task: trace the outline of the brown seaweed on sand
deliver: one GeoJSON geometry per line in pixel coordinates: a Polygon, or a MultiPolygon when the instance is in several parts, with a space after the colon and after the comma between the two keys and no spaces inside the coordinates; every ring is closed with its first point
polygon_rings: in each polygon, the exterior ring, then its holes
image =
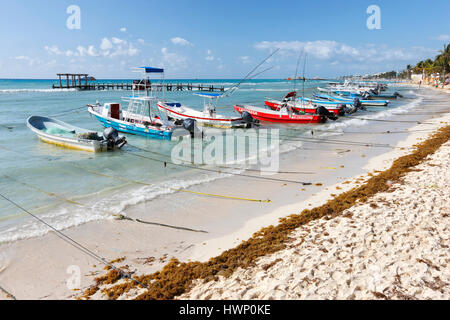
{"type": "MultiPolygon", "coordinates": [[[[426,159],[428,155],[433,154],[439,147],[450,139],[450,125],[440,129],[427,140],[418,145],[412,153],[398,158],[389,169],[371,177],[362,185],[342,193],[321,206],[315,208],[303,210],[300,214],[294,214],[280,220],[278,225],[264,228],[254,234],[251,238],[237,246],[206,262],[183,262],[173,259],[160,271],[147,275],[138,276],[134,278],[145,284],[150,289],[139,295],[136,299],[172,299],[188,291],[194,279],[202,279],[207,281],[216,279],[218,274],[229,277],[237,268],[246,268],[252,266],[258,258],[274,253],[285,248],[289,241],[289,236],[295,229],[316,219],[336,217],[351,207],[357,202],[362,204],[377,193],[386,191],[390,188],[387,183],[389,181],[393,183],[398,182],[402,176],[426,159]]],[[[114,299],[131,290],[141,288],[138,284],[130,280],[102,290],[108,298],[114,299]]],[[[111,274],[115,270],[110,270],[104,281],[97,281],[96,287],[91,288],[85,293],[85,297],[89,297],[92,292],[97,292],[99,285],[119,280],[111,274]]],[[[377,298],[385,298],[378,293],[373,293],[377,298]]]]}

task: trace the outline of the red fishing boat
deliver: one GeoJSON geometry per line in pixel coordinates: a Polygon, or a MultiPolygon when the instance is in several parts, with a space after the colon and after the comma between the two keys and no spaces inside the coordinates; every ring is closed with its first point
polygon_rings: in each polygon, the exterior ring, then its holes
{"type": "MultiPolygon", "coordinates": [[[[296,102],[294,107],[294,102],[287,102],[288,105],[294,110],[298,112],[312,113],[312,114],[316,113],[317,109],[317,106],[315,106],[311,103],[308,103],[296,102]]],[[[272,109],[278,111],[285,102],[278,100],[274,100],[270,99],[272,100],[267,100],[265,101],[265,105],[266,105],[272,109]]],[[[327,110],[335,114],[336,115],[343,115],[345,112],[344,108],[341,106],[336,108],[330,107],[326,107],[327,110]]]]}
{"type": "Polygon", "coordinates": [[[297,113],[288,107],[283,107],[278,111],[271,110],[263,108],[251,106],[247,106],[235,105],[234,108],[236,111],[243,115],[244,120],[249,121],[249,118],[254,119],[261,121],[277,123],[293,123],[304,124],[323,123],[327,121],[327,117],[323,115],[317,114],[301,114],[297,113]]]}

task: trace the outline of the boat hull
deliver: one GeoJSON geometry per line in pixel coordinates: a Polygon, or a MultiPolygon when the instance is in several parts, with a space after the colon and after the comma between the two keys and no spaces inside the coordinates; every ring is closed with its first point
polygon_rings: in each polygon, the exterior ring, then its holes
{"type": "Polygon", "coordinates": [[[38,137],[41,141],[61,147],[69,149],[82,151],[93,152],[103,152],[108,150],[108,147],[106,143],[101,141],[84,139],[73,137],[66,137],[54,134],[44,132],[42,128],[39,128],[36,124],[45,122],[49,124],[52,124],[56,127],[64,129],[68,131],[73,131],[77,133],[86,133],[90,131],[72,126],[61,121],[45,117],[32,116],[27,119],[27,124],[28,128],[34,132],[38,137]]]}
{"type": "MultiPolygon", "coordinates": [[[[316,109],[311,106],[301,106],[303,107],[296,106],[292,106],[292,103],[288,103],[294,110],[298,112],[302,112],[314,114],[316,113],[316,109]]],[[[280,106],[282,103],[281,101],[271,100],[267,100],[266,99],[265,104],[273,110],[277,110],[276,111],[280,110],[280,106]]],[[[328,111],[329,111],[337,115],[343,115],[343,112],[341,108],[326,107],[328,111]]]]}
{"type": "Polygon", "coordinates": [[[232,128],[245,127],[246,125],[241,117],[236,117],[230,118],[217,116],[213,117],[207,115],[202,112],[197,111],[189,108],[183,107],[182,111],[176,108],[161,102],[156,105],[163,111],[166,112],[167,116],[177,119],[181,120],[190,119],[194,119],[198,125],[214,127],[219,128],[232,128]]]}
{"type": "Polygon", "coordinates": [[[94,108],[88,108],[89,112],[96,117],[96,118],[105,128],[112,127],[118,131],[130,134],[138,135],[146,137],[151,138],[166,140],[171,140],[173,131],[169,131],[160,129],[156,127],[145,126],[143,125],[138,125],[112,118],[103,116],[97,112],[92,109],[94,108]]]}
{"type": "Polygon", "coordinates": [[[241,114],[245,111],[249,113],[254,119],[261,121],[277,123],[291,123],[304,124],[323,123],[327,121],[326,117],[320,115],[308,114],[301,115],[291,114],[282,114],[273,111],[255,107],[250,107],[235,105],[234,109],[241,114]]]}
{"type": "MultiPolygon", "coordinates": [[[[341,97],[327,95],[319,94],[318,94],[313,95],[317,98],[322,99],[326,99],[323,101],[327,101],[346,104],[352,104],[357,97],[353,98],[354,99],[341,97]]],[[[362,106],[386,106],[390,103],[388,100],[361,100],[360,98],[360,102],[362,106]]]]}

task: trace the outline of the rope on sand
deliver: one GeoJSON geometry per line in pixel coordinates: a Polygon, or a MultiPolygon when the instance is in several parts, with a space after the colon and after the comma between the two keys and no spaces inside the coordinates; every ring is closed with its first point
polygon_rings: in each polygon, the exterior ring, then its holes
{"type": "Polygon", "coordinates": [[[1,286],[0,287],[0,291],[4,292],[6,296],[8,299],[17,300],[15,296],[9,292],[1,286]]]}
{"type": "Polygon", "coordinates": [[[147,224],[159,226],[176,229],[181,230],[194,232],[201,233],[209,233],[206,231],[202,230],[198,230],[190,228],[177,226],[153,222],[145,221],[139,219],[135,219],[125,216],[121,214],[115,214],[113,215],[116,220],[126,220],[147,224]]]}
{"type": "Polygon", "coordinates": [[[64,233],[57,229],[47,222],[24,208],[12,200],[0,193],[0,197],[12,204],[35,219],[49,228],[56,233],[57,236],[70,245],[100,262],[105,265],[110,267],[116,271],[122,276],[130,280],[135,282],[145,288],[149,290],[149,287],[133,277],[131,273],[125,271],[120,268],[115,266],[104,258],[92,251],[64,233]]]}

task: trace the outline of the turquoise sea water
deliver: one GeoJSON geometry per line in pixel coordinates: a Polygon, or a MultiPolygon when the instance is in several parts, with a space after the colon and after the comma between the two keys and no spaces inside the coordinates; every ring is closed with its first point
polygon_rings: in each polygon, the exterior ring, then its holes
{"type": "MultiPolygon", "coordinates": [[[[79,127],[99,131],[103,130],[96,119],[92,117],[83,106],[89,103],[120,102],[122,97],[128,96],[130,92],[118,90],[98,91],[52,90],[51,86],[56,80],[7,80],[0,80],[0,189],[2,194],[61,229],[98,219],[110,218],[112,213],[118,213],[132,205],[174,192],[174,189],[217,179],[221,174],[206,172],[168,165],[164,166],[163,162],[148,159],[168,160],[176,142],[148,139],[138,136],[126,135],[130,145],[125,147],[125,152],[94,154],[68,150],[41,142],[27,127],[25,121],[31,115],[51,116],[79,127]],[[128,181],[137,180],[153,185],[136,185],[128,181]],[[149,153],[132,147],[136,146],[155,152],[149,153]],[[130,153],[137,153],[148,158],[134,156],[130,153]],[[123,177],[127,179],[112,178],[108,176],[123,177]]],[[[219,100],[217,113],[233,115],[233,104],[248,104],[263,106],[265,97],[279,98],[293,89],[293,82],[284,80],[248,80],[232,96],[219,100]]],[[[0,243],[45,234],[48,230],[6,201],[0,200],[0,243]]],[[[392,88],[388,92],[398,91],[409,98],[391,102],[390,108],[372,108],[365,116],[385,119],[395,117],[395,110],[402,113],[410,109],[420,107],[423,99],[414,90],[403,88],[392,88]]],[[[342,132],[357,127],[371,128],[373,123],[343,118],[335,122],[326,123],[322,128],[342,132]]],[[[203,99],[195,96],[190,91],[180,92],[166,92],[166,99],[178,101],[201,110],[203,106],[203,99]]],[[[183,82],[224,85],[228,89],[240,80],[166,80],[173,83],[183,82]]],[[[299,136],[310,131],[310,126],[299,125],[294,128],[281,130],[280,137],[299,136]]],[[[305,96],[310,96],[317,86],[326,86],[326,81],[310,81],[305,84],[305,96]]],[[[282,145],[282,151],[301,147],[302,142],[286,140],[282,145]]],[[[99,82],[123,82],[131,80],[100,80],[99,82]]],[[[297,81],[297,88],[302,90],[302,83],[297,81]]],[[[324,132],[324,136],[334,134],[324,132]]]]}

